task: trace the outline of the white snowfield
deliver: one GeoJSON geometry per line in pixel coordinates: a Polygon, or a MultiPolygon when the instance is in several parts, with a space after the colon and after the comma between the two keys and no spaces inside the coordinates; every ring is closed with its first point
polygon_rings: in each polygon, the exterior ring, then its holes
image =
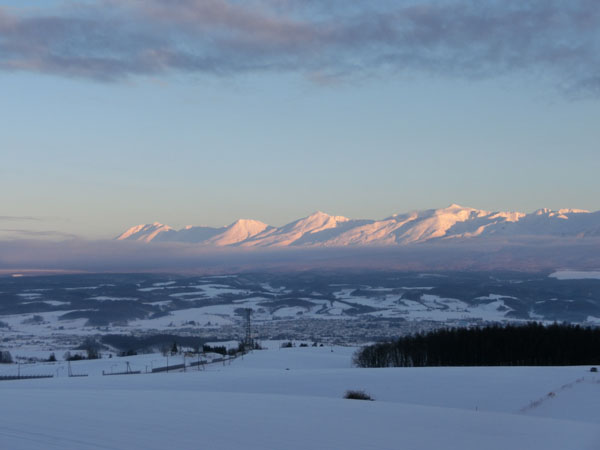
{"type": "MultiPolygon", "coordinates": [[[[571,450],[597,450],[600,446],[600,378],[589,372],[589,367],[543,367],[358,369],[351,367],[352,347],[317,347],[280,349],[275,346],[268,350],[254,352],[228,364],[211,364],[203,371],[115,376],[101,376],[102,371],[121,370],[128,360],[133,370],[143,370],[149,363],[162,364],[162,355],[148,355],[72,363],[73,373],[90,373],[87,378],[67,378],[60,368],[65,362],[20,367],[24,373],[59,371],[59,378],[0,382],[0,448],[10,450],[76,450],[99,449],[121,450],[144,449],[278,450],[337,449],[343,450],[398,449],[514,450],[518,449],[571,450]],[[374,402],[342,399],[346,389],[363,389],[375,398],[374,402]]],[[[16,370],[15,366],[5,366],[0,373],[16,370]]]]}
{"type": "MultiPolygon", "coordinates": [[[[507,314],[514,310],[504,302],[511,296],[492,294],[477,299],[490,301],[471,304],[461,300],[423,293],[417,301],[404,298],[404,292],[417,289],[413,287],[395,289],[372,286],[360,286],[365,295],[356,295],[356,286],[350,288],[344,287],[332,294],[336,300],[311,297],[298,297],[300,305],[269,307],[273,299],[268,296],[285,293],[285,288],[274,288],[266,283],[263,287],[269,295],[254,294],[251,290],[233,288],[225,284],[214,283],[189,285],[184,292],[172,293],[174,282],[156,283],[151,287],[136,289],[141,292],[151,290],[165,294],[148,302],[155,306],[170,307],[172,300],[187,302],[211,299],[224,299],[227,295],[246,296],[224,304],[209,304],[205,306],[194,306],[170,311],[164,315],[129,321],[126,326],[111,324],[103,333],[128,333],[134,330],[171,330],[176,327],[196,326],[206,329],[232,325],[240,320],[236,311],[242,308],[253,308],[253,320],[257,323],[268,323],[275,319],[329,319],[352,320],[361,317],[350,312],[357,306],[364,306],[374,309],[364,315],[381,318],[401,318],[414,321],[424,320],[441,322],[478,319],[501,322],[515,319],[507,314]]],[[[0,320],[11,328],[3,330],[5,336],[9,336],[14,340],[11,344],[21,348],[29,339],[44,338],[51,348],[52,341],[67,334],[80,336],[99,333],[98,327],[86,325],[87,319],[65,319],[60,317],[70,312],[79,311],[74,309],[45,312],[3,315],[0,320]],[[35,315],[40,320],[31,320],[35,315]]],[[[109,302],[138,299],[134,297],[90,296],[92,300],[109,302]]],[[[589,315],[587,322],[596,323],[600,318],[589,315]]],[[[420,287],[418,289],[429,290],[433,287],[420,287]]],[[[57,302],[51,299],[45,303],[57,302]]]]}
{"type": "Polygon", "coordinates": [[[549,276],[558,280],[571,280],[594,279],[600,279],[600,270],[592,271],[580,271],[564,270],[560,270],[562,271],[557,271],[549,275],[549,276]]]}

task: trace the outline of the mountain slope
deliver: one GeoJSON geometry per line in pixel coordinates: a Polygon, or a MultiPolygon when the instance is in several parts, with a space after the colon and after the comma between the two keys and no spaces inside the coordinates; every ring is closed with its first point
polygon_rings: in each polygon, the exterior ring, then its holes
{"type": "Polygon", "coordinates": [[[581,210],[565,209],[556,211],[542,209],[530,214],[518,212],[491,212],[453,204],[446,208],[434,210],[417,211],[392,216],[382,220],[354,220],[341,216],[333,216],[319,211],[309,216],[280,227],[273,227],[259,221],[244,219],[222,228],[202,227],[187,227],[178,231],[159,223],[140,225],[131,228],[119,236],[117,240],[136,240],[146,242],[185,242],[217,247],[226,246],[257,247],[326,246],[402,245],[427,242],[437,240],[483,238],[498,236],[506,237],[527,236],[576,237],[600,236],[600,211],[593,213],[581,210]]]}
{"type": "Polygon", "coordinates": [[[244,219],[240,219],[227,227],[220,233],[206,241],[207,244],[217,246],[221,246],[234,245],[247,240],[268,230],[274,228],[262,222],[254,220],[244,219]]]}
{"type": "Polygon", "coordinates": [[[260,234],[240,245],[245,246],[274,247],[282,247],[296,244],[300,240],[306,236],[315,235],[320,232],[327,230],[337,229],[340,225],[347,223],[350,219],[340,216],[331,216],[325,213],[319,211],[305,218],[293,222],[280,228],[275,228],[265,233],[260,234]]]}
{"type": "Polygon", "coordinates": [[[170,227],[157,222],[150,224],[144,224],[132,227],[117,237],[117,240],[134,240],[148,242],[155,240],[160,235],[162,239],[167,234],[173,234],[174,230],[170,227]]]}

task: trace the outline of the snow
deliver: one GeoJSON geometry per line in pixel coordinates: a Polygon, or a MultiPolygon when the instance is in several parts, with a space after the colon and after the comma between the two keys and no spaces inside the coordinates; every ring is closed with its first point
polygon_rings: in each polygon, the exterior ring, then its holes
{"type": "Polygon", "coordinates": [[[269,283],[260,283],[261,288],[268,292],[281,294],[282,293],[288,293],[292,291],[283,287],[275,288],[269,283]]]}
{"type": "Polygon", "coordinates": [[[43,294],[31,292],[22,292],[24,293],[19,293],[16,295],[25,299],[31,299],[33,300],[38,299],[43,296],[41,295],[43,294]]]}
{"type": "Polygon", "coordinates": [[[189,286],[198,290],[207,296],[212,298],[217,297],[221,295],[228,294],[236,294],[236,295],[246,292],[239,289],[232,289],[229,285],[213,284],[201,284],[194,286],[189,286]]]}
{"type": "Polygon", "coordinates": [[[66,302],[54,300],[45,300],[41,302],[52,306],[58,306],[70,304],[70,302],[66,302]]]}
{"type": "Polygon", "coordinates": [[[86,333],[83,329],[87,319],[60,320],[59,318],[63,315],[74,311],[70,310],[64,311],[42,312],[6,315],[2,316],[2,322],[7,324],[12,328],[18,330],[19,333],[29,334],[38,336],[43,335],[38,328],[42,327],[54,330],[59,326],[63,326],[65,330],[69,330],[70,333],[78,334],[81,332],[86,333]],[[37,316],[41,317],[41,323],[37,323],[29,322],[33,316],[37,316]]]}
{"type": "Polygon", "coordinates": [[[476,297],[477,300],[499,300],[505,298],[516,299],[516,297],[512,296],[503,295],[499,294],[490,294],[486,296],[484,296],[476,297]]]}
{"type": "Polygon", "coordinates": [[[89,298],[89,299],[99,301],[134,301],[138,299],[134,297],[123,297],[103,296],[94,296],[89,298]]]}
{"type": "Polygon", "coordinates": [[[150,242],[162,233],[175,231],[171,227],[162,224],[158,222],[156,222],[152,224],[144,224],[135,226],[129,229],[116,238],[119,240],[136,240],[146,242],[150,242]]]}
{"type": "Polygon", "coordinates": [[[434,289],[434,287],[402,287],[403,290],[430,290],[434,289]]]}
{"type": "Polygon", "coordinates": [[[280,308],[274,311],[273,317],[280,318],[291,318],[296,317],[299,315],[303,315],[306,311],[306,309],[302,307],[283,307],[285,308],[280,308]]]}
{"type": "Polygon", "coordinates": [[[194,291],[182,292],[170,294],[168,296],[182,299],[193,300],[208,298],[217,298],[224,295],[232,294],[237,295],[244,294],[246,291],[230,287],[226,285],[214,284],[202,284],[198,285],[191,285],[186,287],[194,289],[194,291]],[[191,299],[186,297],[193,297],[191,299]]]}
{"type": "MultiPolygon", "coordinates": [[[[565,449],[570,448],[593,449],[594,430],[592,426],[578,423],[565,425],[559,421],[523,419],[517,420],[509,416],[458,411],[451,415],[443,410],[420,407],[405,407],[382,403],[360,403],[341,400],[300,398],[246,394],[152,391],[127,392],[128,403],[122,407],[123,396],[121,392],[111,391],[98,395],[86,393],[79,399],[71,396],[64,399],[62,391],[45,391],[41,393],[28,392],[19,394],[17,406],[13,410],[22,420],[10,420],[10,426],[0,425],[3,444],[12,449],[122,449],[143,448],[148,450],[169,448],[194,449],[207,445],[213,450],[247,449],[251,450],[324,448],[357,449],[397,449],[400,444],[410,444],[412,449],[436,448],[442,443],[450,444],[452,448],[470,448],[505,449],[517,441],[525,448],[565,449]],[[34,431],[25,405],[37,404],[35,417],[54,417],[50,423],[36,423],[34,431]],[[511,437],[501,430],[511,430],[511,437]],[[53,405],[61,405],[58,413],[53,405]]],[[[9,393],[8,400],[17,400],[16,396],[9,393]]]]}
{"type": "Polygon", "coordinates": [[[270,226],[260,221],[245,219],[240,219],[229,226],[221,233],[210,239],[206,243],[209,245],[222,246],[233,245],[251,238],[261,233],[267,229],[270,226]]]}
{"type": "Polygon", "coordinates": [[[556,271],[548,276],[560,280],[569,280],[592,279],[600,279],[600,271],[580,271],[564,270],[556,271]]]}
{"type": "Polygon", "coordinates": [[[87,290],[93,290],[98,289],[104,287],[113,287],[116,285],[112,284],[99,284],[101,285],[93,286],[73,287],[71,287],[63,288],[68,291],[87,290]]]}
{"type": "Polygon", "coordinates": [[[166,282],[156,282],[151,285],[154,286],[158,287],[162,286],[169,286],[177,283],[174,281],[168,281],[166,282]]]}
{"type": "Polygon", "coordinates": [[[336,228],[345,223],[351,220],[342,216],[332,216],[322,212],[318,211],[307,217],[291,223],[280,228],[270,229],[265,234],[259,234],[252,238],[242,243],[243,246],[249,246],[253,247],[257,246],[280,247],[294,245],[304,237],[314,235],[320,232],[336,228]]]}
{"type": "MultiPolygon", "coordinates": [[[[346,320],[378,318],[399,319],[415,322],[432,321],[454,327],[457,322],[486,320],[500,322],[526,320],[512,317],[509,297],[494,291],[471,301],[467,298],[459,299],[432,294],[432,287],[423,279],[423,287],[383,287],[379,284],[367,285],[333,285],[333,293],[325,295],[306,294],[281,287],[275,287],[267,283],[245,288],[224,284],[223,278],[207,279],[203,277],[189,280],[184,283],[163,282],[155,283],[150,287],[137,289],[160,289],[159,294],[145,300],[141,294],[137,301],[151,305],[156,308],[153,312],[163,312],[169,315],[152,314],[137,320],[131,319],[127,323],[119,322],[100,327],[88,325],[88,319],[64,320],[58,319],[70,312],[78,311],[76,302],[62,302],[45,298],[26,300],[38,304],[42,302],[51,306],[62,307],[66,310],[35,312],[2,316],[0,320],[8,325],[2,330],[8,350],[27,343],[30,339],[44,339],[50,342],[63,342],[73,335],[79,336],[120,332],[125,333],[142,330],[172,330],[176,327],[210,328],[240,324],[242,319],[239,313],[240,308],[253,308],[253,321],[262,325],[280,327],[273,320],[305,319],[310,320],[346,320]],[[30,321],[34,315],[41,316],[41,321],[30,321]]],[[[98,286],[92,285],[84,288],[90,291],[82,297],[110,303],[124,301],[135,301],[135,293],[131,297],[97,291],[98,286]]],[[[593,313],[582,317],[583,322],[591,325],[600,321],[593,313]]],[[[543,320],[544,316],[536,315],[532,310],[528,317],[543,320]]],[[[101,310],[104,306],[96,305],[101,310]]]]}
{"type": "MultiPolygon", "coordinates": [[[[233,323],[232,318],[227,316],[223,313],[217,313],[217,307],[207,307],[203,308],[192,308],[173,311],[168,315],[153,319],[141,319],[129,322],[129,327],[134,328],[139,328],[144,330],[153,329],[164,329],[184,326],[192,321],[200,325],[204,326],[209,322],[213,325],[229,325],[233,323]]],[[[232,309],[223,309],[229,314],[233,315],[232,309]]]]}
{"type": "MultiPolygon", "coordinates": [[[[100,371],[123,370],[127,360],[135,371],[164,364],[164,358],[157,354],[71,363],[74,373],[90,373],[87,378],[69,378],[65,376],[64,362],[20,366],[23,370],[59,373],[59,378],[0,382],[0,440],[3,448],[14,450],[160,449],[169,448],[184,450],[204,447],[219,450],[243,448],[252,450],[309,449],[382,450],[404,448],[415,450],[433,449],[497,449],[594,450],[600,447],[600,416],[596,400],[600,391],[600,379],[584,367],[524,367],[359,369],[351,367],[352,347],[310,347],[279,348],[278,343],[267,343],[268,350],[253,352],[228,364],[210,363],[204,371],[190,370],[186,372],[103,377],[100,371]],[[376,399],[372,402],[346,400],[341,397],[347,389],[364,389],[376,399]],[[531,409],[523,410],[540,398],[544,400],[531,409]]],[[[9,369],[0,366],[0,374],[9,369]]]]}
{"type": "MultiPolygon", "coordinates": [[[[506,321],[506,314],[512,309],[507,307],[502,299],[510,297],[493,294],[479,299],[493,300],[488,303],[481,303],[477,305],[470,305],[460,299],[446,298],[429,294],[422,294],[419,300],[412,300],[404,298],[398,294],[384,294],[380,291],[370,289],[366,290],[376,295],[367,297],[351,295],[354,289],[343,289],[333,294],[339,299],[349,303],[376,308],[378,310],[367,314],[372,316],[389,318],[400,317],[412,320],[427,320],[444,322],[450,320],[479,319],[494,321],[506,321]]],[[[335,311],[336,314],[342,314],[344,309],[350,309],[349,305],[334,302],[345,306],[339,311],[335,311]]],[[[326,311],[332,315],[332,308],[326,311]]],[[[314,303],[316,299],[310,299],[314,303]]]]}
{"type": "Polygon", "coordinates": [[[382,220],[354,220],[341,216],[333,216],[319,211],[309,216],[280,227],[273,227],[259,221],[248,219],[241,219],[228,226],[219,228],[203,227],[187,227],[178,231],[159,223],[140,225],[131,228],[116,239],[125,240],[201,243],[208,246],[280,247],[295,245],[316,246],[383,245],[420,243],[436,239],[456,239],[491,236],[527,236],[538,235],[579,237],[588,235],[597,237],[600,224],[600,212],[593,213],[575,209],[563,209],[556,211],[544,209],[528,214],[520,212],[502,211],[492,212],[453,204],[446,208],[397,214],[382,220]]]}

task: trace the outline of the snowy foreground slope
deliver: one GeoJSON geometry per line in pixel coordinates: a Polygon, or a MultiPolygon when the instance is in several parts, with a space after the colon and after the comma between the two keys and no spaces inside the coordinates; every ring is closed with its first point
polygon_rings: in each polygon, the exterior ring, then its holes
{"type": "MultiPolygon", "coordinates": [[[[100,372],[126,363],[119,358],[73,363],[73,372],[90,374],[85,378],[66,378],[58,363],[54,365],[22,366],[22,370],[39,373],[55,371],[61,376],[51,379],[0,382],[0,448],[15,450],[55,449],[70,450],[103,449],[257,449],[333,449],[356,450],[381,449],[523,449],[590,450],[600,448],[600,380],[585,367],[539,368],[465,368],[359,369],[350,367],[352,348],[334,347],[275,349],[255,352],[227,365],[213,363],[203,371],[102,377],[100,372]],[[341,398],[346,389],[364,389],[376,398],[374,402],[347,400],[341,398]]],[[[163,359],[159,354],[126,358],[134,369],[142,369],[150,363],[158,364],[163,359]]],[[[7,366],[1,369],[5,373],[16,368],[7,366]]]]}

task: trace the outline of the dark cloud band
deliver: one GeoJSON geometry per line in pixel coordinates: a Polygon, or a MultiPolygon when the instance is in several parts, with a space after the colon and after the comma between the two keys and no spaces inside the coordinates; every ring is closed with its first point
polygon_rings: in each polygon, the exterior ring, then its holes
{"type": "Polygon", "coordinates": [[[17,221],[40,221],[41,219],[37,217],[27,216],[0,216],[0,221],[8,221],[12,222],[17,221]]]}
{"type": "Polygon", "coordinates": [[[344,269],[440,271],[465,270],[493,270],[552,271],[559,267],[569,267],[575,270],[591,270],[598,267],[600,260],[600,239],[596,238],[556,240],[531,237],[524,239],[507,240],[503,238],[485,243],[457,243],[445,241],[429,245],[418,245],[380,247],[310,248],[260,249],[244,250],[232,248],[209,249],[196,246],[177,243],[159,243],[150,246],[142,242],[116,241],[86,241],[78,239],[67,239],[59,242],[36,238],[0,240],[0,275],[4,272],[28,270],[91,272],[143,272],[152,271],[164,273],[233,273],[264,270],[277,272],[313,269],[344,269]]]}
{"type": "Polygon", "coordinates": [[[568,2],[553,0],[449,0],[344,2],[335,0],[115,0],[98,0],[80,5],[19,14],[0,9],[0,69],[31,71],[111,81],[142,75],[158,75],[172,72],[222,74],[246,72],[300,72],[313,79],[386,73],[421,72],[462,77],[492,77],[499,74],[523,71],[548,79],[569,92],[598,96],[600,89],[600,12],[596,0],[575,0],[568,2]]]}
{"type": "Polygon", "coordinates": [[[59,231],[51,230],[39,230],[17,229],[0,229],[0,233],[6,233],[17,236],[31,238],[51,238],[70,239],[74,239],[78,237],[73,234],[59,231]]]}

